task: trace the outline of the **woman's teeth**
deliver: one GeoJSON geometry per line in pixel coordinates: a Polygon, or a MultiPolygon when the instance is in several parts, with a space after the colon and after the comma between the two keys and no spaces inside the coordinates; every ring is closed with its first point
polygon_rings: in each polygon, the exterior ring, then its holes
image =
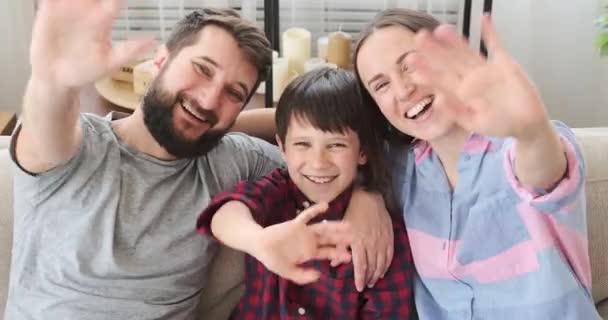
{"type": "Polygon", "coordinates": [[[406,114],[406,117],[410,119],[414,119],[424,111],[426,111],[433,101],[432,97],[428,97],[422,100],[413,107],[408,110],[406,114]]]}
{"type": "Polygon", "coordinates": [[[310,176],[304,175],[304,177],[316,184],[325,184],[330,182],[334,180],[337,176],[324,177],[314,176],[310,176]]]}
{"type": "Polygon", "coordinates": [[[182,100],[180,103],[180,104],[186,111],[199,120],[203,122],[207,122],[207,120],[203,115],[198,112],[186,102],[182,100]]]}

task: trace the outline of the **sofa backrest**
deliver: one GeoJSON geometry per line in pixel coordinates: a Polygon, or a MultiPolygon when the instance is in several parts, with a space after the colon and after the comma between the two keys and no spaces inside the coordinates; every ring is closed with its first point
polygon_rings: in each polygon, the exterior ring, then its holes
{"type": "MultiPolygon", "coordinates": [[[[592,266],[593,288],[593,296],[596,302],[608,300],[608,146],[608,128],[574,129],[582,148],[587,166],[586,176],[587,180],[586,188],[589,235],[589,248],[592,266]]],[[[221,249],[210,270],[209,285],[203,294],[201,308],[202,315],[201,319],[209,319],[210,314],[216,315],[211,319],[223,319],[238,300],[243,291],[242,262],[242,255],[225,248],[221,249]],[[226,278],[226,273],[233,274],[226,278]],[[225,272],[231,269],[235,272],[225,272]]],[[[0,315],[4,314],[12,238],[12,182],[10,174],[10,160],[8,152],[9,137],[0,136],[0,315]]]]}
{"type": "Polygon", "coordinates": [[[587,217],[589,241],[589,247],[592,269],[592,283],[593,295],[596,302],[604,301],[608,299],[608,128],[591,128],[587,129],[575,129],[574,131],[582,148],[587,167],[586,176],[587,217]]]}
{"type": "Polygon", "coordinates": [[[9,169],[10,165],[10,160],[8,152],[9,141],[9,137],[5,136],[0,136],[0,320],[4,314],[5,303],[7,295],[9,269],[10,267],[10,253],[12,245],[12,204],[13,200],[12,195],[12,180],[9,169]]]}

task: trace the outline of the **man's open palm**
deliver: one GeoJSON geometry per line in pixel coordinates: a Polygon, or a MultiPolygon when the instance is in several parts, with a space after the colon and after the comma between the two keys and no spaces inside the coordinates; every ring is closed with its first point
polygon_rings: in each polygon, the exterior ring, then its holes
{"type": "Polygon", "coordinates": [[[33,30],[30,58],[32,65],[32,75],[60,86],[71,88],[77,88],[90,84],[116,70],[122,65],[134,59],[152,46],[153,40],[145,39],[128,41],[115,48],[112,47],[111,35],[113,22],[119,14],[122,0],[41,0],[33,30]]]}

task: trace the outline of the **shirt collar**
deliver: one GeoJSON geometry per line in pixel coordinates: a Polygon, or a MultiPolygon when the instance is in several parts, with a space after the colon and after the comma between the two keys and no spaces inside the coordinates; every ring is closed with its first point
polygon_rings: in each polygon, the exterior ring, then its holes
{"type": "MultiPolygon", "coordinates": [[[[486,137],[477,133],[472,132],[474,133],[470,133],[465,142],[463,149],[463,153],[474,153],[491,149],[492,142],[486,137]]],[[[413,148],[416,160],[416,163],[419,164],[425,157],[430,156],[433,150],[429,142],[423,140],[419,140],[415,139],[413,148]]]]}

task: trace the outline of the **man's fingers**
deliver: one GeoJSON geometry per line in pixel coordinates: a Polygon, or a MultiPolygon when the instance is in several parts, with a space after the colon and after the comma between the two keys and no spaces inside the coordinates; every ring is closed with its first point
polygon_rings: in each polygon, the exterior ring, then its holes
{"type": "Polygon", "coordinates": [[[365,277],[365,285],[369,287],[370,287],[375,283],[371,280],[373,280],[373,276],[376,271],[377,267],[377,254],[379,254],[372,249],[374,248],[365,248],[366,252],[367,261],[367,265],[365,277]]]}
{"type": "Polygon", "coordinates": [[[385,271],[386,260],[386,255],[382,251],[378,251],[375,258],[376,260],[375,269],[368,282],[368,286],[371,287],[375,286],[378,280],[384,275],[385,271]]]}
{"type": "Polygon", "coordinates": [[[155,45],[155,41],[150,38],[145,39],[132,40],[122,43],[113,49],[108,62],[108,66],[110,70],[116,70],[123,65],[135,60],[143,55],[146,51],[150,49],[155,45]]]}
{"type": "Polygon", "coordinates": [[[358,245],[359,246],[352,246],[351,249],[352,257],[354,268],[354,278],[357,291],[362,292],[365,288],[367,268],[367,257],[366,252],[362,246],[358,245]]]}
{"type": "Polygon", "coordinates": [[[383,278],[385,274],[386,274],[392,263],[392,262],[394,255],[394,242],[395,244],[394,237],[395,237],[393,229],[391,227],[390,235],[390,239],[392,239],[392,245],[389,245],[387,249],[386,256],[386,262],[383,269],[384,269],[382,273],[381,278],[383,278]]]}
{"type": "Polygon", "coordinates": [[[324,213],[328,208],[328,204],[325,202],[320,202],[304,210],[299,214],[298,215],[295,220],[302,223],[306,224],[315,217],[322,213],[324,213]]]}

